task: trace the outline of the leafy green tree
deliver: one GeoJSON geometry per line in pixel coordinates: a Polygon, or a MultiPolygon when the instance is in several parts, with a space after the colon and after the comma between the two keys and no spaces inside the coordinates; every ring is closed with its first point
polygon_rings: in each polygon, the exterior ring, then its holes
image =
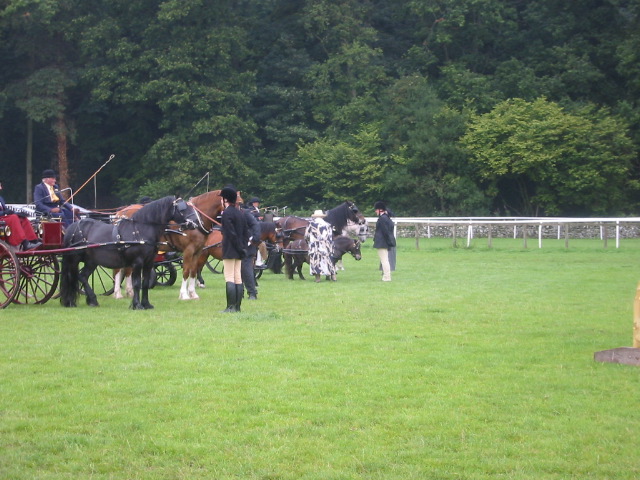
{"type": "Polygon", "coordinates": [[[68,154],[70,140],[74,135],[74,118],[69,112],[79,108],[70,97],[77,80],[78,68],[76,49],[68,38],[65,26],[73,16],[75,1],[51,2],[7,0],[0,12],[0,27],[7,41],[3,46],[4,58],[10,60],[4,67],[9,67],[2,94],[8,102],[14,104],[24,115],[28,133],[26,145],[27,199],[31,198],[31,173],[34,166],[30,154],[32,150],[33,122],[44,123],[50,126],[49,135],[53,137],[55,148],[47,153],[47,157],[55,160],[39,163],[41,167],[56,167],[60,174],[61,187],[70,186],[68,154]]]}
{"type": "Polygon", "coordinates": [[[382,131],[387,140],[385,148],[394,162],[394,167],[388,169],[385,176],[385,196],[398,213],[421,215],[464,215],[486,213],[487,202],[475,184],[464,152],[458,141],[465,130],[465,115],[444,105],[426,78],[418,76],[411,76],[397,81],[385,99],[383,113],[385,121],[382,131]]]}
{"type": "Polygon", "coordinates": [[[637,189],[639,182],[630,178],[630,165],[637,152],[627,135],[624,123],[604,109],[596,109],[590,106],[570,114],[555,103],[540,98],[532,102],[514,99],[500,103],[490,113],[473,116],[462,142],[468,150],[481,178],[487,183],[487,191],[494,198],[495,206],[505,213],[525,215],[618,214],[629,210],[628,191],[637,189]]]}
{"type": "Polygon", "coordinates": [[[84,77],[93,86],[94,101],[126,107],[142,122],[150,121],[157,133],[143,155],[125,167],[130,174],[120,184],[121,197],[131,199],[141,193],[157,196],[173,193],[186,193],[204,173],[211,172],[217,186],[233,181],[241,188],[241,181],[251,174],[243,160],[254,144],[255,126],[248,113],[248,105],[254,90],[254,75],[242,66],[247,54],[245,32],[241,26],[240,13],[235,6],[223,1],[205,2],[198,0],[156,2],[144,0],[115,0],[107,5],[100,1],[95,11],[87,11],[80,40],[85,55],[93,64],[84,77]],[[138,193],[134,185],[143,185],[138,193]]]}

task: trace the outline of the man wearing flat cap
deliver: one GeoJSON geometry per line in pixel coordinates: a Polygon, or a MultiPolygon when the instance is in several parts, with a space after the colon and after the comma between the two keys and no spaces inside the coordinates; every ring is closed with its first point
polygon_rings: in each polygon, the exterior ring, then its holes
{"type": "Polygon", "coordinates": [[[64,225],[68,226],[74,221],[74,215],[72,206],[64,200],[59,190],[59,186],[56,183],[56,175],[55,170],[47,169],[42,172],[42,182],[36,185],[34,189],[34,202],[36,206],[36,210],[41,213],[52,217],[61,218],[64,225]]]}

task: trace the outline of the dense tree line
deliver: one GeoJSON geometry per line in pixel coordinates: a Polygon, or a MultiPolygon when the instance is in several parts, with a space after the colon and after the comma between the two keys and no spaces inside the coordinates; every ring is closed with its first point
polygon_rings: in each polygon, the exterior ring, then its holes
{"type": "Polygon", "coordinates": [[[144,195],[202,193],[206,181],[192,187],[207,173],[211,188],[232,182],[248,194],[262,196],[268,204],[287,205],[301,211],[332,206],[348,198],[369,209],[376,199],[386,199],[398,214],[415,215],[605,215],[636,214],[640,209],[639,169],[640,127],[640,0],[266,0],[0,0],[0,155],[6,198],[23,202],[42,169],[52,167],[60,171],[62,186],[80,187],[113,154],[117,155],[75,199],[83,205],[103,207],[121,205],[144,195]]]}

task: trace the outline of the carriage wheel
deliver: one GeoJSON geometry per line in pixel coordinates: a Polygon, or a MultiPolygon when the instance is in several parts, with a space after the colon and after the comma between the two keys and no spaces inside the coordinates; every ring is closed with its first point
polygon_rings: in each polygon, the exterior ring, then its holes
{"type": "Polygon", "coordinates": [[[89,283],[96,295],[108,296],[114,293],[114,280],[113,271],[102,266],[98,266],[89,278],[89,283]]]}
{"type": "Polygon", "coordinates": [[[14,303],[23,304],[42,304],[49,300],[55,293],[58,285],[60,272],[59,264],[57,256],[52,254],[46,255],[39,255],[25,255],[20,257],[20,289],[13,300],[14,303]]]}
{"type": "Polygon", "coordinates": [[[156,277],[156,285],[163,286],[172,286],[175,282],[177,278],[177,269],[173,264],[169,263],[159,263],[154,266],[156,277]]]}
{"type": "Polygon", "coordinates": [[[15,254],[8,244],[0,240],[0,308],[4,308],[10,304],[21,287],[19,282],[20,274],[19,263],[15,254]]]}
{"type": "Polygon", "coordinates": [[[207,260],[206,265],[209,270],[213,273],[218,274],[222,274],[223,272],[223,265],[221,261],[222,260],[212,259],[211,260],[207,260]]]}

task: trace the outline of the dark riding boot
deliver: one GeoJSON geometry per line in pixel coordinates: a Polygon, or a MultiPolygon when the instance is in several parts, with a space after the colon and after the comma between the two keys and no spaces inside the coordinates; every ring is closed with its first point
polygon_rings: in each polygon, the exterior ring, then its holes
{"type": "Polygon", "coordinates": [[[236,302],[237,304],[236,295],[236,287],[235,283],[231,282],[226,282],[226,292],[227,306],[223,313],[232,313],[237,311],[236,302]]]}
{"type": "Polygon", "coordinates": [[[242,284],[237,284],[235,285],[236,289],[236,310],[237,312],[241,312],[241,305],[244,294],[244,285],[242,284]]]}

